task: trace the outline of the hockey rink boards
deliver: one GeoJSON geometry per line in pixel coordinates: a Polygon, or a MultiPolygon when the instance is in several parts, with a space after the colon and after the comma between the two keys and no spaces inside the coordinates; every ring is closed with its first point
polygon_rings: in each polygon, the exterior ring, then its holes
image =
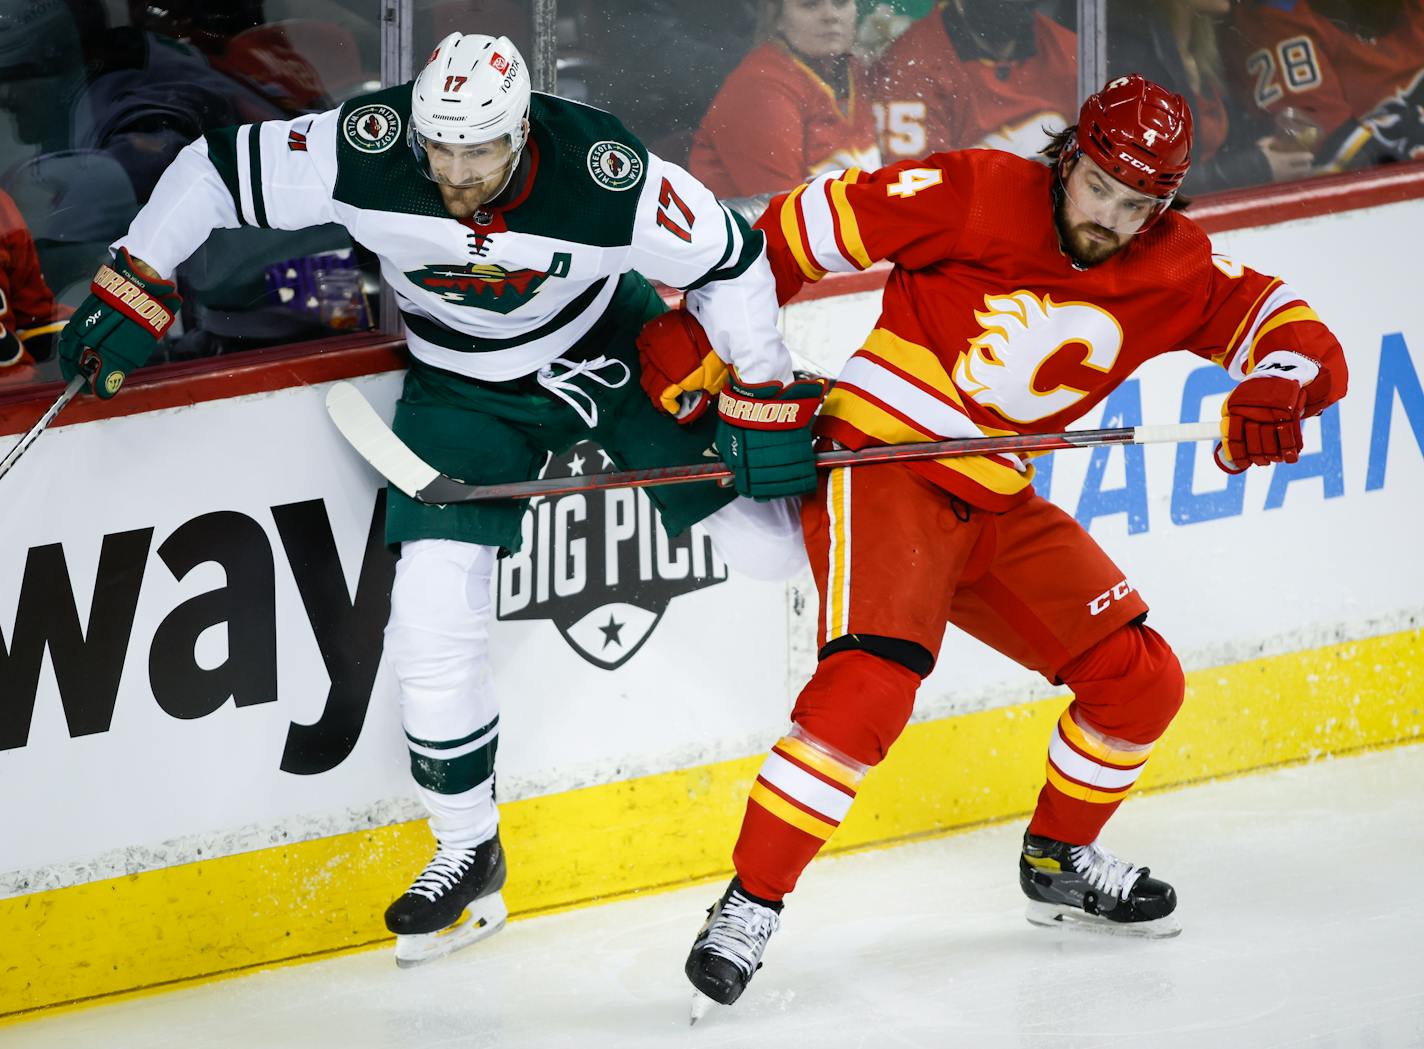
{"type": "MultiPolygon", "coordinates": [[[[428,836],[408,784],[391,680],[368,660],[341,657],[340,635],[370,647],[384,619],[376,480],[325,423],[320,383],[53,429],[6,479],[0,507],[0,634],[11,652],[0,714],[0,793],[25,800],[0,811],[0,1043],[22,1035],[40,1009],[368,948],[356,957],[282,970],[282,978],[348,964],[377,971],[389,949],[379,912],[427,854],[428,836]]],[[[1039,487],[1081,520],[1125,570],[1188,668],[1188,703],[1143,777],[1143,792],[1417,740],[1424,734],[1424,559],[1413,554],[1424,509],[1424,314],[1412,254],[1424,200],[1215,235],[1219,250],[1289,279],[1341,335],[1351,366],[1351,395],[1309,426],[1302,462],[1227,480],[1209,462],[1209,446],[1059,452],[1040,466],[1039,487]]],[[[500,575],[496,673],[503,699],[500,788],[512,865],[509,904],[518,918],[724,875],[747,784],[814,661],[815,599],[806,579],[786,588],[732,578],[705,545],[661,541],[643,500],[627,495],[546,501],[528,517],[529,548],[500,575]]],[[[1007,820],[980,834],[1004,844],[1038,788],[1046,739],[1063,694],[961,637],[951,639],[896,753],[872,778],[832,846],[855,849],[1007,820]]],[[[1186,357],[1149,366],[1084,425],[1105,426],[1212,419],[1227,389],[1215,367],[1186,357]]],[[[875,315],[874,293],[796,305],[784,320],[792,346],[831,369],[875,315]]],[[[647,901],[681,900],[662,951],[683,952],[682,911],[694,931],[711,884],[647,901]]],[[[512,925],[497,944],[564,922],[590,929],[638,902],[512,925]]],[[[1235,782],[1131,802],[1119,820],[1187,798],[1252,787],[1235,782]]],[[[399,378],[390,372],[356,380],[379,409],[390,410],[399,378]]],[[[1182,850],[1146,837],[1137,853],[1169,877],[1182,850]]],[[[591,448],[555,465],[571,471],[598,460],[591,448]]],[[[1322,893],[1327,911],[1355,894],[1350,885],[1322,893]]],[[[978,932],[980,950],[997,957],[995,934],[978,932]]],[[[764,985],[810,994],[806,979],[764,985]]]]}

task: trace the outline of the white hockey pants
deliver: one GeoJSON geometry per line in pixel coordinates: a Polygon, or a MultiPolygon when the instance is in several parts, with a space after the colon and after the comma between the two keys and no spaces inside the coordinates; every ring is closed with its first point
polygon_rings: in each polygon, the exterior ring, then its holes
{"type": "MultiPolygon", "coordinates": [[[[402,722],[418,792],[430,815],[430,826],[439,842],[448,847],[469,848],[494,836],[498,821],[493,789],[499,722],[489,663],[489,630],[493,615],[492,580],[498,554],[494,548],[451,540],[427,539],[403,543],[393,588],[390,617],[385,630],[385,656],[399,681],[402,722]]],[[[759,580],[789,579],[807,566],[796,501],[762,503],[739,498],[702,521],[719,552],[733,570],[759,580]]]]}

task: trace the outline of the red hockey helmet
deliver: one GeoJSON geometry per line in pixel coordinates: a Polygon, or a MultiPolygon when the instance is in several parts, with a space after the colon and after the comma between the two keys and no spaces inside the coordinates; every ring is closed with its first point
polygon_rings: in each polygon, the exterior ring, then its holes
{"type": "Polygon", "coordinates": [[[1080,111],[1074,143],[1059,158],[1059,176],[1066,179],[1068,162],[1084,154],[1108,174],[1129,188],[1159,198],[1159,206],[1141,227],[1146,230],[1169,206],[1190,167],[1193,126],[1191,111],[1185,99],[1136,73],[1116,78],[1086,100],[1080,111]]]}

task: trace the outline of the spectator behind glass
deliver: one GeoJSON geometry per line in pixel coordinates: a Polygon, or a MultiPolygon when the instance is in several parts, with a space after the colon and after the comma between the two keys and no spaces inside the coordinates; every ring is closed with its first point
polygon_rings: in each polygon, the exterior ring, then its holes
{"type": "MultiPolygon", "coordinates": [[[[259,93],[287,114],[321,111],[354,94],[379,88],[379,75],[373,63],[363,61],[361,44],[349,26],[321,19],[290,18],[268,23],[264,0],[165,0],[161,3],[129,0],[130,23],[158,36],[184,41],[200,51],[215,69],[259,93]]],[[[465,6],[475,7],[474,0],[468,0],[465,6]]]]}
{"type": "Polygon", "coordinates": [[[880,166],[873,112],[862,95],[865,71],[851,51],[857,33],[855,0],[768,0],[761,13],[761,43],[735,68],[715,97],[692,141],[690,171],[720,197],[750,196],[787,189],[823,171],[854,167],[872,169],[880,166]]]}
{"type": "Polygon", "coordinates": [[[1334,172],[1360,168],[1385,160],[1424,159],[1424,0],[1299,0],[1289,1],[1243,3],[1237,19],[1244,40],[1235,70],[1256,106],[1272,115],[1282,132],[1315,151],[1317,171],[1334,172]]]}
{"type": "Polygon", "coordinates": [[[859,23],[856,50],[864,56],[877,56],[916,21],[929,15],[936,6],[934,0],[856,0],[859,23]]]}
{"type": "MultiPolygon", "coordinates": [[[[46,281],[64,298],[87,286],[97,261],[123,232],[172,158],[189,142],[210,130],[293,115],[281,104],[293,85],[244,83],[213,67],[205,52],[223,53],[225,32],[247,36],[263,16],[261,0],[218,0],[130,5],[136,25],[107,29],[103,5],[93,0],[0,0],[0,104],[12,114],[17,139],[37,150],[31,157],[9,167],[0,180],[29,219],[46,281]],[[41,65],[32,60],[37,49],[46,57],[41,65]]],[[[323,333],[318,303],[307,308],[310,296],[279,298],[270,270],[304,272],[303,259],[351,250],[350,240],[337,226],[326,226],[280,234],[246,229],[220,231],[180,269],[177,278],[186,301],[181,323],[153,357],[153,363],[303,340],[323,333]]]]}
{"type": "Polygon", "coordinates": [[[13,200],[0,190],[0,388],[27,383],[37,378],[34,362],[51,357],[55,337],[72,310],[57,304],[42,275],[31,234],[13,200]]]}
{"type": "Polygon", "coordinates": [[[876,91],[886,163],[945,150],[974,147],[996,148],[1025,157],[1035,157],[1055,132],[1068,124],[1076,110],[1076,34],[1041,13],[1027,0],[944,0],[933,13],[916,23],[889,47],[876,66],[876,91]]]}
{"type": "Polygon", "coordinates": [[[717,90],[756,39],[758,0],[619,0],[611,5],[600,0],[560,0],[559,93],[617,113],[628,128],[661,158],[686,167],[693,133],[717,90]]]}
{"type": "Polygon", "coordinates": [[[282,116],[270,102],[212,69],[197,49],[132,27],[106,29],[102,5],[83,0],[0,0],[0,107],[11,114],[17,140],[36,149],[32,158],[4,172],[4,185],[30,218],[50,285],[59,289],[92,273],[95,255],[123,232],[169,162],[183,146],[207,129],[282,116]],[[40,66],[32,60],[37,51],[45,56],[40,66]]]}
{"type": "Polygon", "coordinates": [[[1230,13],[1234,0],[1110,0],[1108,10],[1108,67],[1110,76],[1138,73],[1186,97],[1196,118],[1192,165],[1183,192],[1197,193],[1303,177],[1311,172],[1311,154],[1296,141],[1281,134],[1245,101],[1228,89],[1219,34],[1222,20],[1230,13]]]}

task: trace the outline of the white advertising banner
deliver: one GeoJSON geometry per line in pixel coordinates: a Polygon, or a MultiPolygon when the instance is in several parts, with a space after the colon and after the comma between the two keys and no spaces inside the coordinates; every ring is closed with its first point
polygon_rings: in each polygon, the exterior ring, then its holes
{"type": "MultiPolygon", "coordinates": [[[[327,422],[320,385],[56,429],[45,436],[6,480],[0,526],[11,540],[0,560],[0,793],[0,868],[12,892],[416,817],[393,682],[377,669],[394,560],[382,544],[375,476],[327,422]]],[[[787,708],[785,587],[733,580],[700,529],[671,543],[656,525],[645,495],[621,492],[546,502],[526,518],[529,540],[501,573],[493,659],[504,706],[499,768],[504,798],[547,792],[698,761],[702,740],[727,740],[782,723],[787,708]],[[735,682],[720,665],[735,660],[735,682]]],[[[392,373],[359,382],[378,409],[389,416],[400,378],[392,373]]],[[[583,444],[550,466],[566,468],[580,452],[596,469],[597,449],[583,444]]]]}
{"type": "MultiPolygon", "coordinates": [[[[61,428],[45,435],[0,487],[0,883],[3,896],[417,817],[392,680],[377,666],[394,562],[381,541],[377,479],[329,426],[318,385],[61,428]]],[[[1039,486],[1090,529],[1152,606],[1151,621],[1196,668],[1408,627],[1424,607],[1424,563],[1410,542],[1424,515],[1424,310],[1405,248],[1424,232],[1424,201],[1218,236],[1218,249],[1261,270],[1286,275],[1341,337],[1352,368],[1350,396],[1307,428],[1309,448],[1299,463],[1227,478],[1210,461],[1210,445],[1071,451],[1041,461],[1039,486]]],[[[492,650],[501,705],[500,795],[507,800],[760,752],[782,729],[794,692],[813,665],[816,603],[804,580],[789,587],[732,578],[699,531],[670,543],[656,527],[645,496],[618,492],[541,501],[527,517],[525,549],[501,564],[492,650]]],[[[1216,418],[1229,383],[1220,369],[1186,353],[1149,365],[1083,425],[1113,426],[1216,418]]],[[[1044,682],[952,630],[917,710],[918,719],[1025,700],[1046,690],[1044,682]]],[[[879,295],[853,295],[793,306],[784,317],[789,340],[802,355],[833,370],[876,319],[879,295]]],[[[605,469],[597,447],[582,444],[549,464],[552,473],[605,469]]],[[[357,383],[388,418],[400,384],[390,373],[357,383]]]]}

